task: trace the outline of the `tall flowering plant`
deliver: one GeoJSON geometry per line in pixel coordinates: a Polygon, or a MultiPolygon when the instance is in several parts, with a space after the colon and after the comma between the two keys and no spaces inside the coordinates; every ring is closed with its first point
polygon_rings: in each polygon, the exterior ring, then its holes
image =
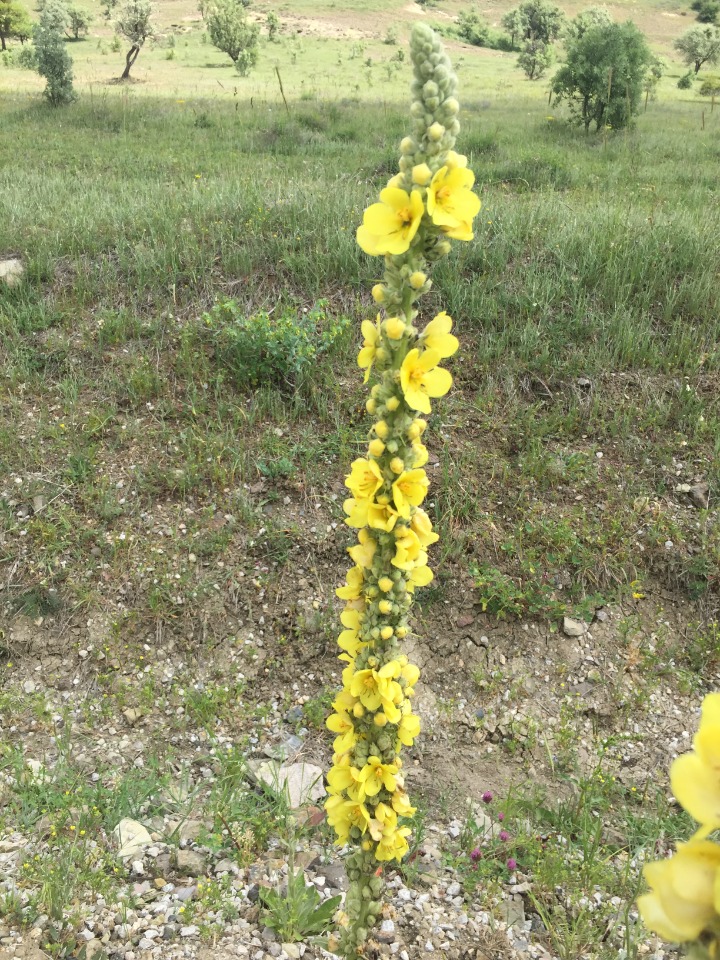
{"type": "Polygon", "coordinates": [[[380,914],[383,864],[401,860],[408,850],[409,820],[415,812],[405,791],[400,748],[412,745],[421,727],[410,703],[420,672],[401,651],[401,642],[409,634],[408,617],[415,589],[432,581],[427,550],[438,538],[422,505],[430,484],[423,468],[429,456],[422,440],[433,400],[449,392],[452,376],[439,364],[458,349],[451,318],[443,311],[419,330],[416,300],[430,289],[429,268],[450,250],[449,239],[472,240],[472,222],[480,207],[466,159],[452,150],[459,130],[456,76],[437,36],[423,24],[414,27],[410,44],[414,73],[411,114],[414,131],[402,141],[399,171],[367,209],[356,241],[367,255],[384,257],[384,278],[371,291],[382,312],[361,324],[364,341],[357,360],[366,380],[376,379],[365,407],[374,419],[366,455],[354,461],[345,482],[351,496],[345,501],[346,524],[358,531],[357,543],[348,550],[354,563],[337,595],[345,601],[340,638],[343,685],[326,725],[335,733],[333,765],[328,775],[327,815],[340,844],[351,847],[346,859],[349,887],[339,950],[346,957],[356,957],[380,914]]]}
{"type": "Polygon", "coordinates": [[[706,838],[720,827],[720,693],[710,693],[703,701],[700,727],[693,741],[693,751],[676,758],[671,767],[671,785],[676,798],[681,805],[700,826],[688,843],[678,844],[674,857],[645,865],[644,873],[651,891],[638,899],[638,908],[647,927],[669,941],[689,944],[688,956],[696,960],[709,960],[720,956],[720,844],[706,838]]]}

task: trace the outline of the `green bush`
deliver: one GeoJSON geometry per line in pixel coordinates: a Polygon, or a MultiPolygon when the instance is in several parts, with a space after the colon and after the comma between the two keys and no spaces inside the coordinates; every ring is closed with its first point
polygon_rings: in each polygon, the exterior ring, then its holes
{"type": "Polygon", "coordinates": [[[720,95],[720,77],[714,76],[708,76],[703,82],[699,90],[699,95],[710,97],[714,96],[716,97],[720,95]]]}
{"type": "Polygon", "coordinates": [[[689,71],[685,74],[678,80],[677,87],[684,90],[692,88],[694,78],[692,72],[689,71]]]}
{"type": "Polygon", "coordinates": [[[73,88],[73,62],[68,53],[58,25],[48,7],[45,11],[33,34],[33,41],[37,72],[46,79],[45,97],[52,106],[59,106],[69,104],[77,98],[73,88]]]}
{"type": "Polygon", "coordinates": [[[303,376],[310,373],[320,357],[329,351],[342,335],[349,323],[348,317],[330,318],[326,311],[327,301],[320,300],[311,310],[303,311],[287,308],[278,315],[262,312],[245,316],[236,301],[228,300],[218,304],[209,312],[203,315],[203,336],[209,338],[213,348],[216,362],[230,373],[239,387],[267,384],[294,387],[303,376]]]}

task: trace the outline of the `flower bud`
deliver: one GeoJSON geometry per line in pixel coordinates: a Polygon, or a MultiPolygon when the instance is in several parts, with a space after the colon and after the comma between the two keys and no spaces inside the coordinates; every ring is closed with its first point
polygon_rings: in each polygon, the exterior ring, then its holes
{"type": "Polygon", "coordinates": [[[391,626],[388,625],[383,627],[380,631],[380,635],[383,640],[389,640],[393,635],[394,631],[391,626]]]}
{"type": "Polygon", "coordinates": [[[394,457],[390,463],[390,468],[392,472],[398,475],[402,474],[405,468],[404,461],[399,457],[394,457]]]}
{"type": "Polygon", "coordinates": [[[386,593],[391,591],[393,587],[393,580],[386,576],[382,576],[378,582],[379,589],[386,593]]]}
{"type": "Polygon", "coordinates": [[[357,719],[364,717],[365,709],[362,704],[359,702],[354,705],[353,710],[353,716],[357,719]]]}
{"type": "Polygon", "coordinates": [[[386,615],[392,612],[392,604],[388,599],[384,599],[378,602],[378,610],[382,615],[386,615]]]}
{"type": "Polygon", "coordinates": [[[370,397],[366,402],[365,406],[368,413],[372,415],[376,412],[377,404],[374,398],[370,397]]]}
{"type": "Polygon", "coordinates": [[[440,241],[436,246],[436,251],[439,256],[445,256],[449,254],[451,250],[451,244],[447,241],[440,241]]]}
{"type": "Polygon", "coordinates": [[[374,717],[374,724],[379,727],[383,727],[388,723],[387,717],[384,712],[377,712],[374,717]]]}
{"type": "Polygon", "coordinates": [[[414,153],[416,149],[416,143],[412,137],[407,136],[401,141],[400,145],[400,149],[402,153],[408,155],[414,153]]]}
{"type": "Polygon", "coordinates": [[[426,284],[427,280],[427,275],[421,271],[415,271],[410,275],[409,280],[410,285],[413,289],[418,290],[426,284]]]}
{"type": "Polygon", "coordinates": [[[440,141],[445,133],[445,127],[436,121],[428,129],[427,133],[429,140],[436,142],[440,141]]]}
{"type": "Polygon", "coordinates": [[[412,178],[414,183],[420,186],[426,186],[430,181],[432,177],[432,172],[426,163],[422,163],[414,166],[412,170],[412,178]]]}
{"type": "Polygon", "coordinates": [[[407,636],[408,632],[408,628],[404,626],[401,626],[396,628],[395,632],[398,639],[403,639],[407,636]]]}
{"type": "Polygon", "coordinates": [[[384,323],[384,330],[389,339],[394,340],[400,340],[406,332],[406,326],[402,319],[398,317],[390,317],[384,323]]]}
{"type": "Polygon", "coordinates": [[[383,347],[379,347],[376,351],[375,358],[377,363],[384,363],[389,359],[389,355],[387,350],[383,347]]]}
{"type": "Polygon", "coordinates": [[[385,449],[385,444],[379,438],[375,438],[371,440],[368,446],[368,451],[372,457],[377,458],[381,456],[385,449]]]}
{"type": "MultiPolygon", "coordinates": [[[[386,440],[390,432],[388,425],[384,420],[380,420],[375,424],[374,428],[376,436],[382,440],[386,440]]],[[[372,411],[368,410],[368,412],[374,412],[374,407],[372,411]]],[[[369,399],[368,404],[371,402],[369,399]]]]}
{"type": "Polygon", "coordinates": [[[380,304],[384,302],[385,298],[385,289],[383,284],[378,283],[373,286],[371,291],[373,299],[380,304]]]}
{"type": "Polygon", "coordinates": [[[456,98],[452,97],[448,97],[444,102],[443,107],[446,113],[450,116],[455,116],[459,111],[460,107],[459,103],[456,98]]]}
{"type": "Polygon", "coordinates": [[[396,396],[390,396],[386,402],[386,407],[388,411],[393,412],[399,408],[400,402],[399,398],[396,396]]]}

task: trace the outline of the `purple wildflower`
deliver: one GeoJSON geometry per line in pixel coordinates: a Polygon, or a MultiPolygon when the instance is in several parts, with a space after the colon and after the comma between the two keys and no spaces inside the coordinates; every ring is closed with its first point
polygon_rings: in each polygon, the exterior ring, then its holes
{"type": "Polygon", "coordinates": [[[507,842],[510,838],[510,836],[508,832],[504,830],[502,830],[499,834],[499,839],[503,842],[507,842]]]}
{"type": "Polygon", "coordinates": [[[493,799],[493,795],[491,791],[485,791],[481,798],[483,802],[487,804],[491,803],[493,799]]]}
{"type": "Polygon", "coordinates": [[[474,863],[482,858],[482,851],[477,847],[472,850],[470,854],[470,858],[474,863]]]}
{"type": "Polygon", "coordinates": [[[504,821],[506,815],[502,812],[498,812],[497,817],[498,821],[500,822],[504,821]]]}
{"type": "Polygon", "coordinates": [[[506,865],[508,870],[512,873],[517,869],[517,861],[513,858],[508,858],[506,865]]]}

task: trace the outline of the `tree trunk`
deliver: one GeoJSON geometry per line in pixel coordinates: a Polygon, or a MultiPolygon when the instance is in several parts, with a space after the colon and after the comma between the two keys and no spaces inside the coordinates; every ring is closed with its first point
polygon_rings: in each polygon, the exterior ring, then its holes
{"type": "Polygon", "coordinates": [[[695,73],[696,75],[699,71],[702,65],[703,61],[699,60],[695,60],[695,73]]]}
{"type": "Polygon", "coordinates": [[[0,49],[4,52],[7,48],[6,47],[5,35],[1,33],[0,38],[1,45],[0,49]]]}
{"type": "Polygon", "coordinates": [[[123,80],[129,78],[131,69],[139,54],[141,48],[137,45],[133,44],[126,56],[126,65],[121,78],[123,80]]]}

